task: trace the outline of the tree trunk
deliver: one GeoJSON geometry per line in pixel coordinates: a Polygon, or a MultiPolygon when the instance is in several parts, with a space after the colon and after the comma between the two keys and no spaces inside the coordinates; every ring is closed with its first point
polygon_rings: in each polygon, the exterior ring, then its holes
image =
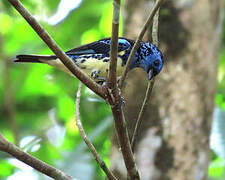
{"type": "MultiPolygon", "coordinates": [[[[136,143],[135,156],[142,180],[204,180],[207,176],[208,165],[210,158],[209,140],[216,87],[217,66],[221,37],[223,6],[222,0],[213,1],[207,0],[178,0],[168,1],[161,7],[159,22],[159,40],[160,48],[164,55],[164,69],[156,79],[150,102],[144,116],[141,127],[139,129],[136,143]]],[[[137,116],[144,98],[147,81],[147,75],[141,70],[130,71],[124,96],[126,101],[125,110],[125,114],[130,133],[132,133],[137,116]]],[[[152,1],[138,0],[140,1],[127,0],[123,12],[125,37],[132,38],[136,38],[148,15],[153,3],[152,1]]],[[[120,179],[126,179],[126,175],[121,156],[114,142],[112,149],[111,167],[120,179]]]]}

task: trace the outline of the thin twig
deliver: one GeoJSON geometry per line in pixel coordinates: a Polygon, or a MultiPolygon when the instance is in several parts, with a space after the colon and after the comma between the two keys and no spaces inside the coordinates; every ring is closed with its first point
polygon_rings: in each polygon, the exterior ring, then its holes
{"type": "Polygon", "coordinates": [[[117,180],[115,176],[113,174],[108,168],[105,163],[97,152],[94,146],[89,140],[83,128],[82,123],[80,119],[80,115],[79,110],[80,102],[81,92],[82,84],[80,81],[79,84],[76,98],[76,102],[75,117],[77,126],[80,132],[82,138],[92,153],[95,159],[99,165],[105,173],[107,175],[108,179],[113,180],[117,180]]]}
{"type": "Polygon", "coordinates": [[[124,70],[119,83],[119,88],[122,89],[123,87],[124,82],[130,67],[131,61],[134,57],[135,54],[137,50],[140,45],[140,43],[147,29],[152,21],[155,14],[158,9],[162,4],[165,1],[163,0],[157,0],[157,1],[154,6],[149,16],[140,33],[133,47],[128,59],[124,70]]]}
{"type": "Polygon", "coordinates": [[[154,76],[153,79],[150,81],[149,81],[145,96],[144,101],[142,105],[141,109],[138,115],[138,118],[136,122],[134,131],[133,133],[131,143],[133,153],[134,151],[135,145],[135,141],[137,133],[137,131],[140,126],[143,115],[145,110],[147,106],[147,103],[149,99],[152,92],[152,91],[154,84],[154,76]]]}
{"type": "Polygon", "coordinates": [[[51,37],[41,26],[36,20],[22,4],[19,0],[8,0],[15,8],[25,19],[39,36],[55,54],[61,61],[71,72],[74,75],[81,81],[89,88],[101,97],[105,99],[105,95],[103,90],[101,86],[100,86],[96,83],[78,68],[75,64],[59,47],[56,43],[51,37]]]}
{"type": "Polygon", "coordinates": [[[13,144],[12,144],[9,142],[0,134],[0,150],[5,152],[11,155],[17,159],[24,162],[25,163],[42,173],[57,180],[74,180],[76,179],[55,168],[36,158],[25,152],[24,152],[19,148],[13,144]]]}
{"type": "MultiPolygon", "coordinates": [[[[136,122],[134,132],[132,138],[131,144],[133,152],[134,152],[135,144],[135,140],[137,132],[137,130],[140,126],[141,122],[143,118],[143,115],[147,106],[148,102],[148,101],[150,98],[155,81],[155,80],[154,76],[152,80],[148,82],[148,84],[145,97],[141,109],[139,113],[138,118],[136,122]]],[[[159,13],[159,9],[158,9],[154,17],[152,29],[152,34],[153,44],[157,46],[158,46],[158,21],[159,13]]]]}

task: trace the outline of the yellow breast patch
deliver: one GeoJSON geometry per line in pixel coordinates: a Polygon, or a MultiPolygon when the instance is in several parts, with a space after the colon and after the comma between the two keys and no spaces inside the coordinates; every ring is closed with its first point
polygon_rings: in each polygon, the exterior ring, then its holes
{"type": "MultiPolygon", "coordinates": [[[[75,61],[76,65],[90,77],[97,82],[106,80],[106,78],[109,68],[109,57],[104,57],[103,59],[99,59],[90,57],[88,58],[84,58],[78,59],[75,61]],[[97,73],[97,77],[93,78],[93,73],[97,73]]],[[[61,70],[70,74],[72,74],[71,73],[59,59],[57,59],[55,60],[48,61],[40,60],[42,62],[61,70]]],[[[122,59],[119,57],[118,56],[117,63],[117,77],[119,78],[123,72],[124,66],[122,66],[122,59]]]]}
{"type": "MultiPolygon", "coordinates": [[[[89,76],[93,78],[92,75],[92,74],[94,71],[98,72],[99,79],[100,78],[106,78],[109,68],[109,57],[106,57],[100,60],[95,58],[90,58],[86,59],[86,61],[82,63],[79,63],[78,66],[89,76]]],[[[117,60],[117,77],[121,75],[124,67],[122,67],[122,60],[123,59],[119,58],[117,60]]],[[[97,81],[99,80],[93,79],[97,81]]]]}

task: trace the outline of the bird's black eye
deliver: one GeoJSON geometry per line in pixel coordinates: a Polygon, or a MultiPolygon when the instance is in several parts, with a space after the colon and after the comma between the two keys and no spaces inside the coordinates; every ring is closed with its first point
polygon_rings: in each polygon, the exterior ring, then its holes
{"type": "Polygon", "coordinates": [[[153,62],[154,66],[159,66],[160,63],[158,59],[153,62]]]}

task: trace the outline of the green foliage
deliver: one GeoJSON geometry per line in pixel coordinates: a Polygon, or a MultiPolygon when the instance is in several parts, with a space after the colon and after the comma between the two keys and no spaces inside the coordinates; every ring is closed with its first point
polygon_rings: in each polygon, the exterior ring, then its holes
{"type": "Polygon", "coordinates": [[[221,158],[218,157],[210,163],[209,169],[208,173],[210,178],[220,180],[222,180],[225,174],[224,175],[225,171],[225,167],[224,160],[225,159],[221,158]]]}
{"type": "Polygon", "coordinates": [[[224,179],[225,163],[224,164],[225,150],[225,135],[224,131],[225,123],[224,121],[225,117],[225,111],[218,107],[216,107],[214,111],[212,127],[211,131],[210,142],[211,148],[213,149],[210,166],[209,167],[209,176],[214,179],[220,180],[224,179]]]}
{"type": "Polygon", "coordinates": [[[225,110],[225,49],[223,49],[223,50],[220,57],[218,72],[218,94],[217,92],[216,98],[215,100],[217,105],[221,108],[225,110]]]}
{"type": "Polygon", "coordinates": [[[0,174],[0,178],[6,178],[13,173],[14,167],[15,166],[13,166],[8,162],[5,160],[0,160],[0,170],[1,168],[0,174]]]}
{"type": "MultiPolygon", "coordinates": [[[[218,69],[218,73],[217,77],[218,81],[217,93],[215,97],[215,105],[218,106],[219,109],[222,109],[219,111],[224,111],[225,109],[225,50],[224,43],[225,43],[224,39],[225,35],[225,31],[223,29],[223,46],[220,57],[219,62],[218,69]]],[[[225,175],[225,169],[224,158],[220,157],[220,155],[215,155],[216,157],[211,161],[209,169],[209,177],[216,180],[220,180],[224,179],[225,175]]],[[[212,132],[214,133],[218,133],[218,138],[221,137],[221,139],[217,139],[216,141],[224,141],[224,129],[222,129],[221,123],[225,122],[224,121],[224,118],[219,121],[218,117],[220,116],[215,116],[215,111],[214,114],[214,121],[218,123],[219,122],[220,122],[219,126],[221,130],[222,131],[216,132],[212,132]]],[[[224,148],[224,143],[220,143],[218,148],[224,148]]]]}
{"type": "MultiPolygon", "coordinates": [[[[11,7],[7,1],[3,0],[0,4],[0,71],[3,81],[0,82],[0,132],[9,140],[15,143],[15,136],[19,135],[19,146],[36,157],[67,172],[77,178],[82,177],[82,174],[78,174],[76,168],[85,161],[81,157],[90,156],[90,160],[86,161],[83,171],[87,168],[91,172],[85,174],[85,178],[80,179],[104,179],[104,174],[96,164],[86,147],[82,141],[74,120],[75,102],[76,93],[78,85],[78,80],[64,73],[42,64],[24,64],[8,63],[9,73],[5,74],[6,62],[10,62],[13,57],[18,54],[53,54],[36,34],[23,18],[11,7]],[[11,105],[15,108],[13,122],[16,126],[16,133],[10,124],[7,99],[6,97],[12,97],[11,105]],[[8,85],[11,89],[12,93],[5,90],[8,85]],[[4,81],[5,77],[9,77],[9,81],[4,81]]],[[[22,2],[41,23],[56,41],[64,50],[68,50],[76,46],[102,38],[111,35],[112,4],[111,1],[98,0],[94,1],[83,0],[79,7],[70,12],[68,16],[58,24],[54,26],[47,24],[45,20],[57,11],[59,1],[41,1],[35,0],[31,1],[25,0],[22,2]]],[[[112,123],[110,109],[104,101],[83,87],[80,108],[81,118],[84,128],[100,154],[109,165],[110,141],[109,129],[112,123]]],[[[10,165],[8,160],[8,156],[2,156],[0,152],[0,178],[6,178],[14,173],[14,166],[10,165]]],[[[36,174],[41,178],[40,172],[36,174]]]]}

